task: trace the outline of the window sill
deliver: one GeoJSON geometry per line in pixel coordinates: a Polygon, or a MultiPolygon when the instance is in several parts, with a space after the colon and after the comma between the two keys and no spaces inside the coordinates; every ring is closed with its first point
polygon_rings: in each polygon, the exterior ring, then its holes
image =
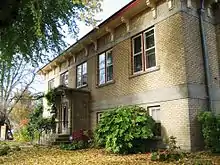
{"type": "Polygon", "coordinates": [[[132,74],[134,75],[130,75],[129,78],[132,78],[146,74],[160,70],[160,66],[157,66],[149,68],[144,71],[139,72],[135,73],[132,74]]]}
{"type": "Polygon", "coordinates": [[[115,82],[116,81],[112,80],[105,83],[106,84],[97,85],[96,88],[99,88],[107,86],[111,84],[114,84],[115,82]]]}
{"type": "Polygon", "coordinates": [[[76,89],[80,89],[84,88],[88,86],[88,84],[83,85],[78,87],[76,87],[76,89]]]}

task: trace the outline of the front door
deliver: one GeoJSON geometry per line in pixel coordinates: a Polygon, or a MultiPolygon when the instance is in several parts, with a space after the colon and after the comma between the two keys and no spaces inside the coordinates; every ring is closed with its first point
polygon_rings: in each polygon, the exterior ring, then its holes
{"type": "Polygon", "coordinates": [[[60,117],[59,115],[60,119],[59,117],[60,125],[60,133],[64,134],[62,133],[68,133],[68,106],[67,102],[64,103],[62,103],[60,111],[60,117]]]}

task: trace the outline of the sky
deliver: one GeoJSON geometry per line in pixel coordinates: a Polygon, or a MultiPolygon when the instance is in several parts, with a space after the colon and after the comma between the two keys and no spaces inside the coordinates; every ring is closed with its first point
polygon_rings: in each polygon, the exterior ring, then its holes
{"type": "MultiPolygon", "coordinates": [[[[101,20],[101,22],[105,20],[120,9],[127,4],[133,0],[103,0],[102,7],[102,9],[103,11],[97,14],[96,17],[97,20],[101,20]]],[[[34,82],[32,86],[33,86],[33,90],[36,92],[43,92],[44,90],[44,83],[45,83],[43,78],[41,77],[37,77],[35,82],[34,82]]],[[[79,22],[78,26],[79,26],[80,31],[79,32],[79,39],[83,37],[85,35],[94,28],[92,27],[86,26],[83,22],[79,22]]],[[[65,40],[69,45],[69,46],[75,43],[77,41],[70,37],[72,35],[67,35],[65,39],[65,40]]]]}
{"type": "MultiPolygon", "coordinates": [[[[133,0],[103,0],[102,9],[103,11],[99,13],[96,15],[96,19],[99,20],[103,21],[105,20],[116,12],[120,9],[127,4],[133,0]]],[[[94,28],[93,27],[85,26],[86,25],[82,22],[80,22],[79,25],[80,32],[79,33],[79,39],[83,37],[85,35],[90,31],[94,28]]],[[[67,37],[66,42],[71,45],[75,43],[75,40],[69,37],[67,37]]]]}

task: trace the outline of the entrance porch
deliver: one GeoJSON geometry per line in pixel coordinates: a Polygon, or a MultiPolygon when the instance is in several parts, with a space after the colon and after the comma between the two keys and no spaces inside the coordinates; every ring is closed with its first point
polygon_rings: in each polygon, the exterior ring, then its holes
{"type": "Polygon", "coordinates": [[[65,141],[69,141],[69,136],[73,133],[71,132],[77,131],[81,129],[88,130],[90,129],[90,121],[89,110],[90,92],[82,90],[69,88],[64,86],[59,86],[59,87],[55,89],[56,98],[55,99],[56,115],[56,135],[59,135],[58,136],[57,140],[60,141],[65,139],[65,141]]]}

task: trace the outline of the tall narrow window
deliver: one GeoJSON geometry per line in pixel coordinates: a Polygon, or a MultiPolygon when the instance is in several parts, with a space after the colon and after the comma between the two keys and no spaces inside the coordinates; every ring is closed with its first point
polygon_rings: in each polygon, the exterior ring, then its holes
{"type": "Polygon", "coordinates": [[[142,43],[142,35],[140,35],[136,37],[133,40],[133,68],[134,72],[137,72],[142,71],[143,67],[142,69],[142,46],[143,48],[142,43]]]}
{"type": "Polygon", "coordinates": [[[68,86],[68,71],[60,75],[60,84],[63,85],[68,86]]]}
{"type": "Polygon", "coordinates": [[[54,88],[54,79],[50,79],[52,80],[48,81],[48,89],[49,91],[54,88]]]}
{"type": "Polygon", "coordinates": [[[82,64],[77,66],[77,88],[87,85],[87,62],[85,62],[82,64]]]}
{"type": "Polygon", "coordinates": [[[156,66],[155,53],[155,48],[154,33],[154,29],[151,30],[146,32],[145,35],[145,48],[146,64],[146,68],[150,68],[151,67],[156,66]]]}
{"type": "Polygon", "coordinates": [[[144,71],[149,68],[156,66],[155,49],[155,43],[154,32],[154,28],[152,28],[137,36],[135,36],[132,40],[133,54],[132,52],[133,60],[132,58],[133,64],[133,73],[138,73],[136,72],[144,71]]]}
{"type": "Polygon", "coordinates": [[[106,83],[112,80],[113,80],[113,63],[112,50],[110,50],[106,52],[100,55],[99,54],[98,63],[98,74],[99,80],[98,78],[99,85],[105,84],[106,83]]]}

